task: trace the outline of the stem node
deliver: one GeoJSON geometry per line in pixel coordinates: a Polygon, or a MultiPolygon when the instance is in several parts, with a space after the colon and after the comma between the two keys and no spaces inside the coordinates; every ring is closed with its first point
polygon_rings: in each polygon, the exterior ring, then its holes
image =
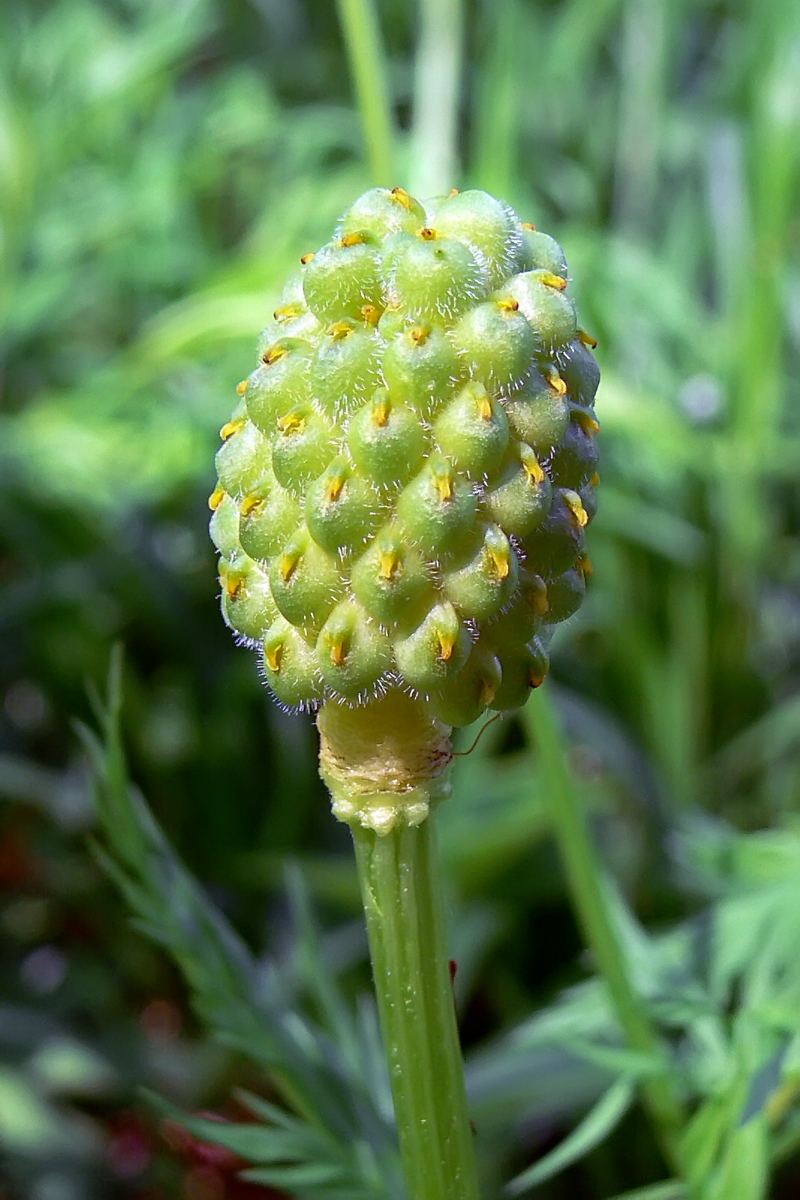
{"type": "Polygon", "coordinates": [[[393,690],[363,707],[352,708],[329,701],[321,708],[317,721],[320,737],[320,773],[331,794],[334,815],[352,826],[361,825],[384,837],[400,826],[419,826],[427,817],[432,804],[450,794],[449,767],[452,757],[450,728],[429,715],[421,704],[403,692],[393,690]]]}

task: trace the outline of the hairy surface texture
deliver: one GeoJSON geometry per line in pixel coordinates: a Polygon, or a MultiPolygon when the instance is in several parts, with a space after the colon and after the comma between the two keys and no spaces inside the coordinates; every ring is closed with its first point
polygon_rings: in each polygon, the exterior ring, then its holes
{"type": "Polygon", "coordinates": [[[223,616],[240,638],[259,647],[266,683],[286,706],[312,708],[327,699],[357,706],[397,687],[423,699],[433,717],[453,727],[470,723],[485,711],[517,708],[546,675],[551,626],[575,613],[585,592],[584,530],[595,511],[597,421],[592,408],[600,374],[568,293],[568,269],[560,246],[485,192],[467,190],[423,205],[398,188],[370,190],[353,203],[328,244],[304,258],[259,342],[257,367],[239,387],[240,402],[222,432],[210,533],[219,550],[223,616]]]}

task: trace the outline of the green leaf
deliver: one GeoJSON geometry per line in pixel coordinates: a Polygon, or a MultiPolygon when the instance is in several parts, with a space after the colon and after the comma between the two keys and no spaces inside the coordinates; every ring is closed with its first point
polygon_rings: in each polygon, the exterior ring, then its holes
{"type": "Polygon", "coordinates": [[[0,1143],[6,1150],[38,1157],[61,1149],[67,1137],[60,1127],[55,1114],[21,1073],[2,1067],[0,1071],[0,1143]]]}
{"type": "Polygon", "coordinates": [[[626,1081],[618,1081],[612,1085],[572,1133],[557,1147],[510,1182],[506,1190],[512,1195],[518,1195],[549,1179],[583,1157],[603,1141],[619,1123],[632,1104],[634,1093],[633,1085],[626,1081]]]}
{"type": "Polygon", "coordinates": [[[680,1181],[670,1180],[625,1192],[617,1195],[611,1200],[688,1200],[688,1193],[685,1187],[680,1181]]]}
{"type": "Polygon", "coordinates": [[[342,1168],[322,1163],[311,1163],[297,1166],[273,1167],[260,1167],[241,1172],[242,1178],[250,1182],[261,1183],[275,1187],[296,1189],[321,1188],[328,1184],[342,1182],[342,1168]]]}
{"type": "Polygon", "coordinates": [[[800,1113],[796,1113],[787,1120],[782,1128],[773,1136],[771,1150],[771,1161],[776,1164],[783,1163],[795,1155],[800,1148],[800,1113]]]}
{"type": "MultiPolygon", "coordinates": [[[[255,1114],[261,1117],[267,1122],[290,1130],[294,1125],[297,1119],[284,1109],[246,1090],[237,1089],[236,1096],[241,1102],[255,1114]]],[[[163,1101],[158,1102],[163,1105],[163,1101]]]]}
{"type": "Polygon", "coordinates": [[[606,529],[622,539],[630,539],[679,564],[691,565],[699,560],[705,549],[705,535],[693,525],[678,515],[617,490],[608,488],[603,494],[603,518],[606,529]]]}
{"type": "Polygon", "coordinates": [[[563,1049],[609,1073],[630,1080],[637,1080],[647,1077],[651,1077],[663,1069],[663,1064],[654,1056],[648,1056],[619,1045],[608,1044],[577,1037],[563,1041],[563,1049]]]}
{"type": "Polygon", "coordinates": [[[789,1046],[788,1040],[784,1040],[778,1048],[751,1076],[746,1100],[740,1122],[742,1126],[762,1112],[772,1096],[780,1085],[784,1064],[789,1046]]]}
{"type": "Polygon", "coordinates": [[[688,1183],[692,1186],[699,1187],[708,1179],[716,1161],[726,1133],[735,1123],[742,1104],[742,1087],[735,1087],[720,1095],[714,1096],[705,1102],[694,1115],[684,1130],[679,1150],[679,1160],[688,1183]]]}
{"type": "Polygon", "coordinates": [[[333,1172],[341,1172],[344,1168],[335,1146],[303,1122],[296,1122],[294,1129],[270,1128],[257,1123],[241,1124],[182,1116],[180,1120],[182,1125],[200,1141],[225,1147],[243,1159],[255,1165],[267,1164],[312,1163],[329,1166],[333,1172]]]}
{"type": "Polygon", "coordinates": [[[162,1115],[180,1124],[201,1142],[224,1147],[253,1165],[279,1164],[284,1166],[302,1164],[328,1165],[333,1171],[344,1172],[348,1166],[346,1149],[318,1129],[282,1110],[255,1097],[248,1098],[251,1107],[256,1108],[270,1121],[269,1126],[259,1122],[239,1123],[226,1120],[213,1120],[185,1113],[158,1096],[147,1092],[146,1097],[151,1105],[162,1115]]]}
{"type": "Polygon", "coordinates": [[[110,1093],[117,1081],[111,1065],[96,1051],[73,1037],[61,1035],[44,1040],[27,1063],[40,1087],[50,1095],[93,1097],[110,1093]]]}
{"type": "Polygon", "coordinates": [[[347,1058],[351,1066],[358,1068],[361,1057],[356,1031],[347,1006],[324,957],[311,907],[308,887],[299,866],[295,863],[289,866],[285,873],[286,887],[291,906],[296,932],[296,958],[305,983],[318,1005],[327,1025],[335,1035],[338,1048],[347,1058]]]}
{"type": "Polygon", "coordinates": [[[765,1200],[769,1181],[769,1134],[766,1118],[762,1116],[753,1119],[734,1130],[727,1144],[723,1158],[704,1195],[703,1200],[765,1200]]]}

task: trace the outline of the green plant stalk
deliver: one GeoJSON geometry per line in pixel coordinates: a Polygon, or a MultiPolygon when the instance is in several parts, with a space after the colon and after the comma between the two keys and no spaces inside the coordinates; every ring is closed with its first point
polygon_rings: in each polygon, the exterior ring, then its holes
{"type": "Polygon", "coordinates": [[[396,181],[394,177],[394,153],[395,133],[391,110],[387,71],[379,24],[372,0],[338,0],[339,17],[357,97],[359,110],[373,184],[390,188],[396,181]]]}
{"type": "Polygon", "coordinates": [[[453,994],[444,937],[442,904],[432,814],[417,827],[399,826],[385,836],[356,825],[352,830],[367,924],[378,1006],[389,1065],[400,1146],[411,1200],[476,1200],[479,1196],[472,1133],[469,1120],[453,994]]]}
{"type": "MultiPolygon", "coordinates": [[[[545,780],[546,801],[552,828],[563,863],[573,908],[585,938],[608,988],[614,1010],[630,1047],[646,1056],[664,1059],[664,1048],[631,978],[623,949],[614,926],[600,862],[591,837],[583,806],[568,769],[559,730],[549,699],[539,693],[524,711],[528,737],[539,753],[545,780]]],[[[642,1080],[640,1087],[641,1095],[666,1161],[674,1172],[680,1176],[679,1138],[684,1124],[682,1108],[665,1068],[664,1072],[642,1080]]]]}
{"type": "Polygon", "coordinates": [[[410,1200],[479,1200],[477,1172],[446,946],[443,902],[433,830],[435,804],[450,793],[451,731],[405,693],[394,690],[358,709],[325,703],[316,718],[320,736],[320,772],[331,793],[334,813],[351,827],[366,918],[379,1013],[389,1068],[401,1154],[410,1200]]]}

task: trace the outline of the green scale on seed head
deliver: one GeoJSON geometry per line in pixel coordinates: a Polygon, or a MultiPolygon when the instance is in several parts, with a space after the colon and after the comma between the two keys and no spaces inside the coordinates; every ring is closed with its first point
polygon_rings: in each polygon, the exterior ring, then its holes
{"type": "Polygon", "coordinates": [[[590,338],[578,329],[563,250],[554,239],[521,221],[509,207],[480,190],[455,193],[423,205],[401,189],[373,189],[354,201],[326,247],[302,258],[258,344],[258,365],[238,387],[240,402],[222,433],[210,533],[220,553],[221,604],[225,621],[244,641],[259,645],[264,678],[278,700],[290,708],[312,708],[325,701],[360,707],[389,692],[406,691],[429,714],[450,727],[471,723],[487,711],[517,708],[548,672],[547,644],[554,625],[574,614],[583,599],[589,567],[583,537],[595,510],[597,422],[593,406],[599,378],[590,338]]]}

